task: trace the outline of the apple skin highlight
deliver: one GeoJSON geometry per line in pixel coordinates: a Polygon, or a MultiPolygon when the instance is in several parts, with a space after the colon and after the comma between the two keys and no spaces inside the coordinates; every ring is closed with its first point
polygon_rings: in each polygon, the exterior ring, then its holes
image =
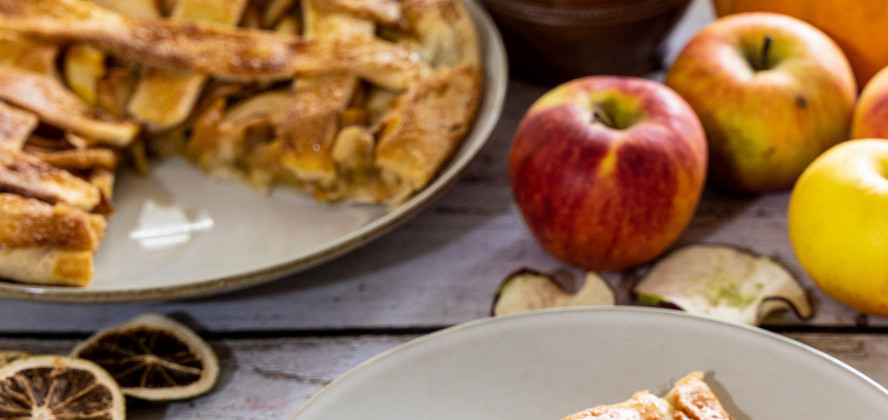
{"type": "Polygon", "coordinates": [[[837,145],[822,155],[807,168],[793,189],[788,208],[788,230],[793,249],[802,267],[825,294],[854,309],[870,315],[888,316],[888,220],[885,216],[888,212],[888,139],[857,139],[837,145]]]}
{"type": "Polygon", "coordinates": [[[851,136],[853,139],[876,138],[888,139],[888,66],[872,78],[862,91],[856,105],[852,121],[852,132],[851,136]]]}
{"type": "Polygon", "coordinates": [[[729,190],[758,193],[790,188],[807,165],[828,148],[848,138],[857,89],[851,68],[839,47],[821,31],[806,23],[791,17],[767,13],[746,13],[725,17],[704,28],[685,47],[667,72],[666,83],[688,101],[701,120],[709,143],[711,177],[729,190]],[[767,38],[771,39],[767,54],[761,53],[767,38]],[[767,65],[760,67],[763,55],[767,57],[767,65]]]}
{"type": "Polygon", "coordinates": [[[530,109],[516,132],[509,159],[510,175],[514,197],[530,230],[541,245],[556,258],[573,265],[593,270],[622,270],[651,260],[667,249],[686,228],[698,204],[706,176],[707,154],[703,129],[690,107],[679,96],[663,85],[643,79],[599,76],[580,79],[559,86],[542,97],[530,109]],[[612,128],[593,116],[596,109],[621,128],[612,128]]]}

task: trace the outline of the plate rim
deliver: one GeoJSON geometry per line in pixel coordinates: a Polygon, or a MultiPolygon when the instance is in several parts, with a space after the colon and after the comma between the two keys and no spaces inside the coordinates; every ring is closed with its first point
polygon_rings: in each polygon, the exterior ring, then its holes
{"type": "Polygon", "coordinates": [[[483,328],[491,324],[521,322],[522,319],[563,315],[567,313],[628,313],[675,317],[698,322],[716,324],[724,328],[732,328],[742,332],[760,335],[777,341],[781,345],[787,345],[796,349],[807,352],[841,368],[872,387],[883,394],[888,402],[888,389],[871,378],[839,359],[811,346],[776,333],[761,328],[719,319],[708,316],[692,314],[678,310],[649,307],[625,306],[604,306],[600,307],[568,307],[533,310],[509,315],[483,318],[459,324],[422,336],[396,346],[372,357],[348,370],[318,391],[298,407],[287,419],[294,420],[317,400],[327,394],[331,388],[357,374],[364,369],[380,360],[389,358],[446,335],[458,334],[464,331],[477,328],[483,328]]]}
{"type": "Polygon", "coordinates": [[[112,303],[157,302],[199,297],[229,292],[260,284],[308,269],[347,253],[376,239],[409,220],[437,200],[454,185],[488,142],[502,115],[509,78],[508,62],[502,37],[489,14],[477,0],[460,0],[474,20],[485,51],[501,68],[501,72],[486,78],[482,105],[484,109],[489,109],[489,118],[482,121],[477,114],[469,135],[481,139],[468,145],[463,155],[447,164],[428,186],[391,211],[363,226],[322,246],[318,251],[277,264],[246,272],[221,276],[186,284],[133,289],[93,291],[86,289],[0,281],[0,297],[30,301],[81,303],[112,303]]]}

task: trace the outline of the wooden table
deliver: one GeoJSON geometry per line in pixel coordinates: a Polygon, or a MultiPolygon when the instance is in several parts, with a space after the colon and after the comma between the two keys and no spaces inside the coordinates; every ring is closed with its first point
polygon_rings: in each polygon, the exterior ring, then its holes
{"type": "MultiPolygon", "coordinates": [[[[316,268],[251,289],[208,298],[158,304],[110,305],[46,304],[5,300],[0,303],[0,348],[20,349],[34,353],[66,353],[74,343],[99,328],[117,324],[146,311],[167,313],[197,328],[218,352],[222,365],[221,379],[212,394],[181,403],[131,406],[128,412],[133,419],[286,419],[299,405],[333,379],[364,360],[418,336],[462,322],[487,317],[493,292],[504,276],[522,266],[543,270],[569,269],[543,252],[527,232],[512,200],[506,174],[506,155],[516,126],[528,105],[549,88],[513,79],[510,84],[505,112],[488,145],[463,177],[442,199],[397,230],[350,254],[316,268]]],[[[738,198],[710,190],[680,243],[708,242],[734,244],[778,257],[801,275],[786,233],[787,191],[754,198],[738,198]]],[[[815,318],[803,323],[786,313],[768,318],[766,327],[832,354],[888,386],[888,326],[883,319],[867,319],[824,296],[803,276],[815,299],[817,311],[815,318]]],[[[697,0],[669,42],[669,57],[702,25],[713,17],[707,0],[697,0]]],[[[634,275],[630,273],[608,273],[607,278],[617,287],[624,302],[628,301],[626,290],[634,275]]]]}

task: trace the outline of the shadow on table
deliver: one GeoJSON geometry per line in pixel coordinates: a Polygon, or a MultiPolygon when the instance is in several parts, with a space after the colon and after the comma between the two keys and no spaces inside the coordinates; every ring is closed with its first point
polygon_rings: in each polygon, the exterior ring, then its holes
{"type": "Polygon", "coordinates": [[[131,420],[162,420],[166,418],[168,407],[166,404],[160,403],[154,403],[143,401],[135,401],[127,404],[127,418],[131,420]]]}
{"type": "MultiPolygon", "coordinates": [[[[710,184],[706,188],[695,215],[688,227],[677,242],[676,247],[699,242],[709,237],[715,232],[741,214],[760,197],[753,195],[745,195],[728,192],[710,184]]],[[[756,214],[755,217],[766,217],[766,214],[756,214]]]]}

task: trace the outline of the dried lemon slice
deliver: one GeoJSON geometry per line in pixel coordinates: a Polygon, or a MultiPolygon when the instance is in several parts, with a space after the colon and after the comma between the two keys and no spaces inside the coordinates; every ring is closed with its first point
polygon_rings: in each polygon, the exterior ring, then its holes
{"type": "Polygon", "coordinates": [[[94,363],[80,359],[57,356],[35,356],[19,359],[0,368],[0,419],[29,419],[116,420],[125,418],[125,398],[116,382],[104,369],[94,363]]]}
{"type": "Polygon", "coordinates": [[[28,353],[20,351],[14,350],[0,350],[0,367],[1,367],[11,362],[22,358],[28,356],[28,353]]]}
{"type": "Polygon", "coordinates": [[[170,400],[190,398],[208,392],[216,382],[219,370],[217,358],[207,343],[185,326],[162,315],[146,313],[122,325],[99,331],[73,349],[72,355],[93,361],[107,370],[119,384],[125,395],[147,400],[170,400]]]}

